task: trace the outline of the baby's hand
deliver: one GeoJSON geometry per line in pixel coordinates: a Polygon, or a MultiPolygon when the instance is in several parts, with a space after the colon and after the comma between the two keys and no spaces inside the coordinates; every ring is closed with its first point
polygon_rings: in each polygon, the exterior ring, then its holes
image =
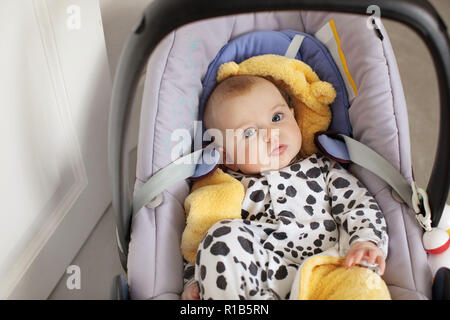
{"type": "Polygon", "coordinates": [[[184,300],[198,300],[200,299],[198,286],[197,283],[198,282],[195,282],[186,287],[181,296],[181,299],[184,300]]]}
{"type": "Polygon", "coordinates": [[[384,274],[385,266],[385,260],[381,249],[376,246],[373,242],[368,241],[358,242],[351,246],[346,259],[345,266],[348,270],[352,265],[357,264],[365,260],[372,264],[377,263],[379,268],[378,271],[379,276],[384,274]]]}

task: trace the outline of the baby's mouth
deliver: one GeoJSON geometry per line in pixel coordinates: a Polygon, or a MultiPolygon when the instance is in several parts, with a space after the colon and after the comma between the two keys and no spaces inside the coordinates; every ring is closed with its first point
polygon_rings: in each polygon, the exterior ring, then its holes
{"type": "Polygon", "coordinates": [[[279,145],[272,150],[270,154],[272,156],[278,156],[284,153],[287,148],[287,145],[281,144],[279,145]]]}

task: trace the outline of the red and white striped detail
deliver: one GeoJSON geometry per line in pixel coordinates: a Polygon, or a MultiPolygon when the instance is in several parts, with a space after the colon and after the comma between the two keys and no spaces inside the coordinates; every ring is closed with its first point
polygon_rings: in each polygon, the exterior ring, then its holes
{"type": "Polygon", "coordinates": [[[450,236],[448,232],[440,228],[433,228],[432,230],[424,233],[423,238],[423,245],[425,250],[429,253],[435,255],[440,254],[446,251],[450,246],[450,236]]]}

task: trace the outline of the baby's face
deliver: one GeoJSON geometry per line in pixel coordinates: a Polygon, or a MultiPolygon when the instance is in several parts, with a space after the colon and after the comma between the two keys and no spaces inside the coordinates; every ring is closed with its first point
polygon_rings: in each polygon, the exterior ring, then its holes
{"type": "Polygon", "coordinates": [[[236,171],[239,170],[247,174],[253,174],[268,170],[280,169],[287,166],[300,150],[302,142],[302,136],[294,115],[294,110],[290,108],[276,86],[267,80],[261,78],[249,91],[222,99],[219,103],[224,104],[216,108],[221,111],[215,115],[215,127],[221,131],[225,141],[224,145],[227,158],[224,162],[226,166],[236,171]]]}

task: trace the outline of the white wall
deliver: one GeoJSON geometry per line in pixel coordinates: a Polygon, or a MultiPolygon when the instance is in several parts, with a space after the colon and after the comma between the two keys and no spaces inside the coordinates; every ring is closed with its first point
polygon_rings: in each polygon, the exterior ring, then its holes
{"type": "Polygon", "coordinates": [[[107,207],[111,200],[107,166],[107,125],[111,86],[111,79],[106,52],[98,0],[1,0],[0,5],[0,35],[2,42],[0,53],[0,142],[1,146],[0,169],[0,192],[1,196],[0,227],[0,298],[46,298],[107,207]]]}
{"type": "MultiPolygon", "coordinates": [[[[48,299],[64,300],[93,299],[110,299],[110,288],[113,277],[124,272],[120,264],[116,242],[114,214],[111,206],[99,222],[70,265],[80,266],[80,287],[75,290],[67,286],[67,282],[72,278],[72,274],[64,273],[57,285],[48,299]]],[[[112,75],[117,67],[118,60],[126,40],[131,33],[141,14],[151,0],[132,0],[124,1],[112,0],[100,0],[100,6],[107,50],[112,75]]],[[[137,94],[131,118],[131,129],[133,130],[131,135],[130,172],[135,172],[136,148],[138,128],[141,99],[144,81],[141,82],[137,89],[137,94]]],[[[134,176],[130,176],[130,189],[134,186],[134,176]]]]}

